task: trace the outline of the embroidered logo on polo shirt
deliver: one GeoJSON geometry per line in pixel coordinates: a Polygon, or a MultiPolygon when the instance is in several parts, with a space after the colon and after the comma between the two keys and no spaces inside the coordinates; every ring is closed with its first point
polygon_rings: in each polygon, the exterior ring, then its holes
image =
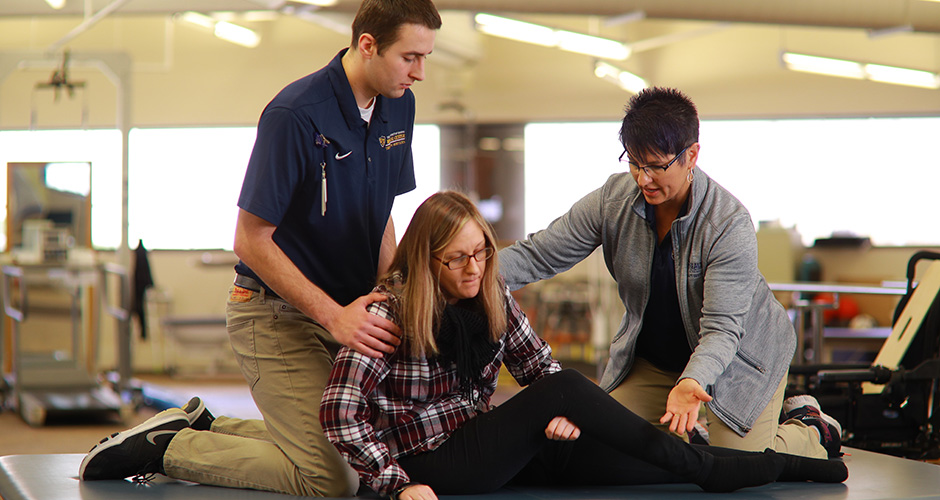
{"type": "Polygon", "coordinates": [[[387,136],[379,136],[379,144],[387,150],[395,146],[401,145],[406,142],[406,134],[404,130],[388,134],[387,136]]]}

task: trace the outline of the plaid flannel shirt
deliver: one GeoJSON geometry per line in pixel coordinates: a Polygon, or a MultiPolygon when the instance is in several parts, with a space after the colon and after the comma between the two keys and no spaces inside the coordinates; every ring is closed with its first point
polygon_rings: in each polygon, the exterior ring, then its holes
{"type": "MultiPolygon", "coordinates": [[[[409,482],[409,477],[395,460],[400,456],[433,450],[439,446],[466,421],[489,409],[489,401],[496,387],[500,366],[504,363],[510,373],[522,387],[561,369],[560,364],[552,358],[550,346],[532,330],[526,317],[506,288],[505,294],[509,316],[508,330],[499,338],[499,348],[495,357],[483,370],[483,385],[475,390],[475,405],[461,392],[453,364],[443,367],[424,358],[414,360],[400,350],[381,358],[371,358],[343,346],[338,354],[322,399],[320,417],[325,434],[359,475],[362,482],[377,492],[387,494],[409,482]]],[[[388,301],[371,303],[368,311],[397,323],[388,301]]]]}

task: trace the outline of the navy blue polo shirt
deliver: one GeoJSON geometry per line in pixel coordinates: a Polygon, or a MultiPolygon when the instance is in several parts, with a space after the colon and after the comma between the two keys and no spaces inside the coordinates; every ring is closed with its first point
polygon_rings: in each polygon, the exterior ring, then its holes
{"type": "MultiPolygon", "coordinates": [[[[238,202],[240,208],[277,226],[272,239],[307,278],[344,306],[370,291],[375,284],[380,246],[395,196],[415,189],[412,149],[415,98],[409,89],[397,100],[377,96],[370,126],[362,119],[341,61],[345,48],[325,68],[289,84],[267,106],[260,117],[256,139],[238,202]],[[324,179],[327,193],[324,213],[322,196],[324,179]]],[[[252,277],[268,288],[248,266],[239,261],[235,272],[252,277]]]]}
{"type": "MultiPolygon", "coordinates": [[[[636,355],[645,359],[661,370],[672,372],[682,372],[687,364],[692,352],[687,338],[680,311],[671,230],[656,247],[654,251],[650,280],[650,295],[643,316],[643,324],[637,341],[636,355]]],[[[655,236],[656,232],[655,208],[647,203],[645,212],[647,220],[655,236]]],[[[680,211],[680,216],[684,215],[688,209],[688,198],[680,211]]]]}

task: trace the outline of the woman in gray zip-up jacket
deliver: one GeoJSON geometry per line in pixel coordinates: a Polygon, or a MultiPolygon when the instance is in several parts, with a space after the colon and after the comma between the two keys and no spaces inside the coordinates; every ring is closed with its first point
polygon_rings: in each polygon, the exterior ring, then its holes
{"type": "MultiPolygon", "coordinates": [[[[633,97],[621,134],[631,171],[612,175],[604,185],[575,203],[569,211],[544,229],[500,252],[500,270],[512,290],[570,269],[601,245],[608,270],[616,281],[626,311],[610,347],[610,359],[599,385],[612,392],[630,375],[641,331],[648,339],[661,333],[644,330],[644,322],[650,322],[653,331],[663,324],[688,342],[688,348],[654,338],[653,345],[684,362],[660,405],[661,422],[672,423],[672,430],[691,429],[698,413],[699,402],[706,402],[710,413],[743,439],[761,417],[764,435],[752,446],[784,448],[777,450],[820,458],[827,455],[816,432],[800,421],[789,421],[777,428],[786,376],[796,346],[795,332],[784,308],[774,297],[757,266],[756,234],[748,211],[735,197],[705,174],[695,164],[698,154],[698,118],[693,104],[677,90],[647,89],[642,96],[633,97]],[[695,125],[673,119],[677,113],[664,113],[662,105],[654,109],[662,130],[643,121],[646,143],[628,148],[630,110],[640,98],[686,101],[695,125]],[[672,295],[650,292],[658,277],[661,284],[665,275],[675,280],[672,295]],[[669,264],[657,275],[653,256],[669,264]],[[670,304],[650,304],[652,300],[673,297],[670,304]],[[644,318],[650,309],[667,318],[644,318]],[[633,161],[641,158],[645,168],[633,161]]],[[[736,447],[733,440],[720,445],[736,447]]]]}

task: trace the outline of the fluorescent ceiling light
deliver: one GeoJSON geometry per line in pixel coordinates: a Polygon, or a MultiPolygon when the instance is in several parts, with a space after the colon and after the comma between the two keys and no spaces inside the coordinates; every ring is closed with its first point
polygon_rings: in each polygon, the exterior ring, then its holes
{"type": "Polygon", "coordinates": [[[180,15],[180,19],[211,32],[218,38],[240,45],[250,48],[257,47],[260,43],[260,36],[254,30],[225,21],[221,21],[197,12],[189,11],[180,15]]]}
{"type": "Polygon", "coordinates": [[[865,70],[869,80],[880,82],[934,89],[940,88],[940,78],[937,74],[926,71],[897,67],[873,64],[865,64],[865,70]]]}
{"type": "Polygon", "coordinates": [[[873,39],[890,36],[898,34],[913,32],[913,26],[909,23],[904,25],[897,25],[884,28],[867,30],[867,34],[870,39],[873,39]]]}
{"type": "Polygon", "coordinates": [[[629,48],[622,43],[616,41],[568,31],[560,30],[555,32],[558,39],[558,47],[563,50],[590,55],[607,59],[622,60],[629,58],[631,52],[629,48]]]}
{"type": "Polygon", "coordinates": [[[648,86],[647,82],[642,78],[634,74],[616,67],[608,63],[598,60],[595,64],[595,68],[594,72],[597,77],[612,83],[631,93],[637,93],[648,86]]]}
{"type": "Polygon", "coordinates": [[[607,59],[625,60],[630,57],[631,50],[624,44],[614,40],[563,30],[556,30],[552,28],[540,25],[483,13],[479,13],[474,18],[478,30],[486,34],[548,47],[556,47],[563,50],[585,54],[607,59]]]}
{"type": "Polygon", "coordinates": [[[214,35],[221,39],[250,48],[257,47],[260,43],[260,36],[252,30],[241,26],[224,21],[220,21],[215,24],[214,35]]]}
{"type": "Polygon", "coordinates": [[[927,71],[875,64],[869,64],[853,61],[785,52],[780,56],[787,68],[791,70],[858,79],[865,79],[879,82],[933,89],[940,89],[940,75],[927,71]]]}
{"type": "Polygon", "coordinates": [[[187,11],[181,15],[181,19],[192,24],[211,30],[214,30],[216,21],[212,18],[203,14],[191,11],[187,11]]]}
{"type": "Polygon", "coordinates": [[[292,0],[298,3],[306,4],[321,7],[330,7],[336,5],[338,2],[338,0],[292,0]]]}
{"type": "Polygon", "coordinates": [[[491,35],[539,45],[552,47],[558,44],[554,29],[539,25],[482,13],[476,15],[474,19],[477,24],[478,30],[491,35]]]}
{"type": "Polygon", "coordinates": [[[603,25],[609,27],[641,21],[646,18],[645,12],[641,10],[636,10],[623,14],[609,17],[604,21],[603,25]]]}
{"type": "Polygon", "coordinates": [[[784,52],[781,58],[789,70],[858,79],[865,79],[864,71],[861,63],[850,61],[809,55],[784,52]]]}
{"type": "Polygon", "coordinates": [[[45,0],[48,5],[52,8],[57,10],[63,8],[66,0],[45,0]]]}
{"type": "Polygon", "coordinates": [[[270,22],[278,19],[280,15],[277,11],[269,10],[255,10],[251,11],[241,11],[237,12],[231,11],[218,11],[212,13],[212,18],[218,21],[239,22],[270,22]]]}

